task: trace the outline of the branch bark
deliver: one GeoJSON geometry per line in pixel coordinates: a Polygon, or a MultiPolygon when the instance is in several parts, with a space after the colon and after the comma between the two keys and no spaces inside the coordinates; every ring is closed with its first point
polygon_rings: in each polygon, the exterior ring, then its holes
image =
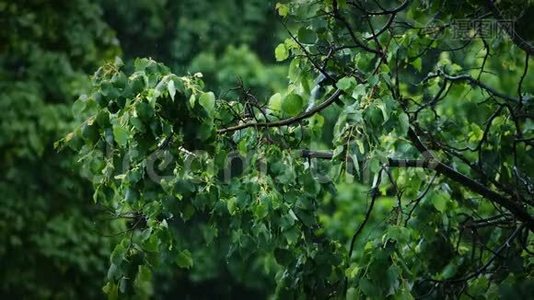
{"type": "MultiPolygon", "coordinates": [[[[513,199],[506,197],[494,191],[474,180],[460,173],[441,162],[431,158],[436,163],[432,164],[437,172],[469,189],[474,192],[507,209],[527,226],[530,231],[534,232],[534,218],[530,215],[526,209],[525,209],[513,199]]],[[[411,127],[408,132],[408,137],[419,151],[422,153],[430,153],[421,141],[414,130],[411,127]]]]}
{"type": "MultiPolygon", "coordinates": [[[[388,167],[423,168],[434,170],[449,179],[454,181],[489,200],[507,209],[515,216],[526,225],[529,230],[534,232],[534,219],[522,206],[518,204],[512,199],[506,197],[494,191],[474,180],[455,170],[449,166],[431,157],[423,159],[398,159],[388,158],[388,167]]],[[[332,159],[333,155],[331,152],[323,151],[319,151],[301,150],[301,156],[307,158],[332,159]]],[[[417,149],[423,153],[429,153],[426,148],[412,129],[410,129],[408,134],[411,141],[415,144],[417,149]]]]}
{"type": "Polygon", "coordinates": [[[251,122],[238,125],[230,127],[217,130],[217,133],[220,134],[231,132],[251,127],[259,128],[272,127],[279,127],[289,125],[296,123],[313,115],[321,111],[336,101],[342,93],[338,88],[329,98],[320,104],[314,107],[308,111],[302,113],[294,117],[289,118],[271,122],[251,122]]]}

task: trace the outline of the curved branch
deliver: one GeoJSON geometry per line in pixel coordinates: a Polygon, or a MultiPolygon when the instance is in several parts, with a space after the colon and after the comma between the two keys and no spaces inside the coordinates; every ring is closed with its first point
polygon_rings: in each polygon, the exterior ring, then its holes
{"type": "MultiPolygon", "coordinates": [[[[486,198],[494,203],[498,204],[507,209],[520,220],[525,223],[529,230],[534,231],[534,218],[522,206],[512,199],[504,196],[494,191],[474,180],[460,173],[443,163],[432,158],[429,158],[434,161],[433,165],[435,170],[450,179],[458,183],[476,193],[486,198]]],[[[408,132],[408,137],[419,151],[422,153],[431,153],[421,141],[411,126],[408,132]]]]}
{"type": "Polygon", "coordinates": [[[289,125],[296,123],[313,115],[321,111],[336,101],[342,93],[341,89],[337,89],[329,98],[320,104],[314,107],[308,111],[302,113],[294,117],[289,118],[271,122],[251,122],[238,125],[230,127],[217,130],[217,133],[220,134],[231,132],[251,127],[279,127],[289,125]]]}
{"type": "Polygon", "coordinates": [[[375,54],[381,57],[384,55],[381,49],[375,49],[368,46],[361,42],[357,37],[355,33],[349,23],[341,14],[338,9],[337,5],[337,0],[333,0],[332,5],[334,18],[340,21],[346,28],[354,43],[359,47],[367,51],[375,54]]]}
{"type": "Polygon", "coordinates": [[[421,82],[425,82],[426,80],[438,77],[442,77],[452,82],[458,82],[463,81],[480,88],[486,91],[490,94],[496,97],[514,102],[519,102],[519,99],[504,94],[494,89],[482,82],[468,75],[451,75],[441,72],[437,72],[435,73],[431,73],[421,82]]]}
{"type": "Polygon", "coordinates": [[[410,1],[406,0],[404,2],[397,7],[392,9],[386,9],[382,7],[379,7],[383,10],[382,11],[374,12],[368,11],[355,2],[350,2],[348,3],[352,5],[355,7],[359,10],[365,13],[365,14],[377,16],[378,15],[382,15],[395,14],[405,9],[408,5],[410,1]]]}
{"type": "MultiPolygon", "coordinates": [[[[416,168],[422,168],[434,170],[438,173],[454,181],[489,200],[506,208],[516,217],[520,220],[525,223],[526,227],[530,230],[534,232],[534,219],[522,206],[518,204],[512,199],[506,197],[494,191],[448,166],[432,157],[427,157],[424,159],[395,159],[389,158],[386,166],[393,167],[416,168]]],[[[330,152],[320,151],[301,150],[301,156],[307,158],[332,159],[334,155],[330,152]]],[[[412,142],[421,153],[430,153],[413,130],[410,128],[408,136],[412,142]]]]}
{"type": "MultiPolygon", "coordinates": [[[[371,196],[371,200],[363,221],[362,222],[354,233],[350,242],[350,247],[347,259],[349,263],[354,250],[355,242],[357,238],[362,232],[364,227],[369,220],[372,211],[377,198],[379,194],[379,186],[381,182],[382,174],[384,170],[384,165],[376,175],[373,186],[370,192],[371,196]]],[[[345,277],[344,290],[344,294],[347,295],[348,281],[348,277],[345,277]]]]}
{"type": "Polygon", "coordinates": [[[486,270],[505,248],[509,247],[512,242],[521,231],[524,227],[524,224],[516,228],[503,244],[493,251],[494,255],[481,267],[471,274],[461,278],[451,279],[441,281],[439,280],[431,280],[432,282],[441,283],[458,283],[465,282],[469,280],[477,277],[482,274],[486,270]]]}

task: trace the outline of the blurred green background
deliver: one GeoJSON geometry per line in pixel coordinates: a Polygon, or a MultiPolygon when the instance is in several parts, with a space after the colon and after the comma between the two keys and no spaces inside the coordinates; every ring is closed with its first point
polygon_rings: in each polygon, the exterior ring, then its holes
{"type": "MultiPolygon", "coordinates": [[[[151,57],[168,65],[177,74],[202,72],[208,88],[220,95],[228,92],[241,81],[258,96],[267,99],[273,92],[284,87],[287,72],[285,64],[274,64],[273,48],[286,35],[275,13],[273,1],[257,0],[136,0],[129,1],[107,0],[42,0],[14,1],[0,0],[0,196],[0,296],[5,299],[101,299],[111,248],[123,221],[112,218],[105,208],[96,206],[92,199],[92,186],[76,167],[74,153],[55,151],[53,144],[73,127],[71,105],[88,86],[90,77],[100,65],[119,56],[129,66],[135,57],[151,57]]],[[[199,243],[198,247],[205,257],[192,271],[160,268],[152,289],[153,298],[167,298],[178,295],[182,298],[240,297],[265,297],[273,287],[272,277],[265,276],[271,271],[256,268],[253,263],[243,270],[244,264],[230,264],[225,254],[214,247],[204,249],[199,243]]],[[[182,228],[181,232],[192,245],[200,229],[182,228]]]]}

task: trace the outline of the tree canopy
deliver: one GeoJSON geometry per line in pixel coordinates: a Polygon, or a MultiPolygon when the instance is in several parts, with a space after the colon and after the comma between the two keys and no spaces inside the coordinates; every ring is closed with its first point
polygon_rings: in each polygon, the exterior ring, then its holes
{"type": "MultiPolygon", "coordinates": [[[[0,59],[5,76],[2,127],[6,128],[0,146],[7,149],[1,163],[9,170],[0,187],[12,200],[0,212],[10,218],[30,219],[37,225],[20,227],[16,221],[4,221],[6,246],[1,253],[15,258],[25,243],[36,243],[35,260],[56,255],[69,268],[80,263],[76,276],[93,273],[81,258],[109,254],[109,260],[94,265],[105,282],[102,289],[109,299],[243,297],[303,299],[527,298],[534,293],[533,269],[534,193],[534,76],[532,65],[534,28],[527,20],[534,8],[532,1],[375,1],[329,0],[282,1],[267,5],[259,1],[184,2],[138,1],[133,7],[122,2],[91,4],[82,0],[64,5],[74,11],[56,19],[42,18],[59,29],[46,31],[37,25],[43,9],[7,4],[2,8],[14,15],[29,9],[28,18],[12,18],[22,34],[4,33],[9,42],[0,59]],[[58,248],[39,231],[34,211],[23,208],[17,200],[37,195],[44,208],[55,209],[47,200],[60,195],[61,203],[77,198],[72,210],[63,208],[56,228],[48,210],[41,215],[50,230],[67,230],[71,241],[58,248]],[[96,221],[96,233],[86,227],[88,207],[99,208],[110,221],[96,221]],[[71,98],[81,95],[72,105],[72,117],[66,109],[68,100],[56,105],[55,98],[71,98]],[[21,229],[38,236],[22,242],[15,231],[21,229]],[[22,193],[17,186],[29,182],[43,184],[22,193]],[[77,27],[82,11],[93,27],[77,27]],[[117,42],[108,30],[114,26],[123,49],[122,60],[117,42]],[[80,75],[100,64],[90,80],[80,75]],[[61,184],[47,186],[45,179],[61,184]],[[56,163],[42,161],[57,156],[56,163]]],[[[19,296],[31,290],[5,280],[3,292],[19,296]]],[[[78,291],[56,294],[47,287],[37,297],[70,297],[78,291]]],[[[37,272],[13,280],[36,280],[37,272]]],[[[97,292],[93,285],[84,287],[90,297],[97,292]]],[[[26,262],[12,259],[13,269],[26,262]]]]}

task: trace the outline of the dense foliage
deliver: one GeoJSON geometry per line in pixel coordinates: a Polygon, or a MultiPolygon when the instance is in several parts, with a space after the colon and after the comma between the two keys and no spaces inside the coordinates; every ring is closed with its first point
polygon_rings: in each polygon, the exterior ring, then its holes
{"type": "Polygon", "coordinates": [[[128,65],[137,57],[150,57],[165,64],[178,73],[189,73],[202,72],[209,87],[218,93],[224,93],[240,84],[239,79],[246,80],[246,85],[257,93],[265,96],[284,87],[285,68],[263,64],[272,60],[272,53],[274,45],[283,38],[282,27],[273,8],[275,4],[264,0],[247,0],[200,1],[192,0],[170,1],[161,0],[111,1],[101,1],[106,20],[117,32],[117,37],[124,49],[124,60],[128,65]]]}
{"type": "Polygon", "coordinates": [[[112,31],[101,19],[101,12],[98,7],[85,0],[65,1],[56,1],[56,8],[42,1],[33,1],[22,3],[15,1],[0,1],[0,111],[0,192],[2,199],[0,210],[0,295],[11,298],[44,298],[69,299],[81,295],[91,298],[97,298],[106,272],[105,262],[112,249],[109,240],[101,236],[110,228],[110,223],[94,223],[95,209],[90,202],[92,191],[90,183],[79,175],[75,168],[76,158],[69,152],[58,154],[52,144],[72,128],[71,104],[89,85],[88,72],[120,53],[112,31]]]}
{"type": "MultiPolygon", "coordinates": [[[[158,5],[151,0],[137,9],[121,10],[128,22],[114,23],[121,1],[109,6],[107,1],[34,1],[0,1],[0,88],[0,168],[0,189],[3,204],[0,210],[0,259],[3,268],[0,274],[0,295],[9,298],[76,298],[101,299],[112,246],[120,239],[125,220],[114,216],[106,206],[93,204],[92,197],[94,190],[71,151],[65,150],[58,154],[52,144],[74,128],[71,105],[90,86],[90,77],[101,65],[119,55],[124,56],[127,63],[134,63],[127,58],[135,55],[152,56],[162,60],[176,58],[165,56],[173,50],[163,45],[143,49],[130,44],[123,32],[132,29],[141,16],[158,5]]],[[[242,38],[234,31],[233,40],[223,41],[205,35],[203,44],[188,49],[187,59],[174,67],[179,70],[204,71],[207,82],[222,92],[237,85],[239,76],[251,79],[256,91],[267,94],[283,84],[284,67],[280,66],[273,68],[259,59],[254,52],[260,49],[254,45],[257,39],[242,38]],[[205,63],[215,59],[219,69],[227,69],[226,73],[210,76],[205,63]],[[200,56],[198,62],[193,62],[195,55],[200,56]]],[[[155,297],[169,293],[196,293],[207,283],[215,287],[206,292],[225,293],[228,287],[239,294],[239,284],[224,272],[224,256],[209,254],[214,264],[199,275],[160,269],[155,297]]],[[[181,24],[172,28],[158,27],[151,33],[158,35],[193,34],[195,27],[184,21],[188,14],[172,18],[181,24]]],[[[274,14],[270,6],[256,4],[256,17],[272,23],[274,14]]],[[[213,22],[198,14],[188,19],[208,25],[213,22]]],[[[152,15],[155,23],[165,19],[165,10],[160,10],[152,15]]],[[[239,30],[252,30],[254,22],[245,21],[239,30]]],[[[223,10],[218,15],[227,18],[235,12],[223,10]]],[[[131,38],[149,39],[136,33],[131,38]]],[[[275,45],[261,45],[271,50],[275,45]]],[[[229,5],[235,5],[236,1],[228,0],[229,5]]]]}
{"type": "Polygon", "coordinates": [[[534,74],[531,70],[534,28],[527,20],[534,7],[533,1],[406,1],[303,0],[266,4],[261,1],[135,1],[135,5],[121,1],[99,1],[97,5],[81,0],[64,3],[64,13],[54,13],[55,7],[36,1],[33,5],[0,4],[14,32],[2,32],[0,57],[3,94],[0,127],[1,166],[5,169],[0,186],[6,204],[0,211],[1,256],[6,265],[2,274],[2,294],[43,298],[100,297],[100,287],[109,298],[211,298],[215,297],[304,299],[527,298],[533,294],[534,166],[534,74]],[[125,54],[119,59],[116,42],[106,23],[115,28],[125,54]],[[105,60],[89,81],[84,75],[105,60]],[[73,122],[66,103],[81,93],[72,106],[73,122]],[[16,277],[8,273],[20,268],[26,270],[16,277]],[[105,212],[94,217],[94,206],[105,212]],[[279,64],[270,66],[268,59],[273,57],[279,64]],[[77,151],[77,163],[69,154],[77,151]],[[92,182],[92,191],[82,177],[92,182]]]}

